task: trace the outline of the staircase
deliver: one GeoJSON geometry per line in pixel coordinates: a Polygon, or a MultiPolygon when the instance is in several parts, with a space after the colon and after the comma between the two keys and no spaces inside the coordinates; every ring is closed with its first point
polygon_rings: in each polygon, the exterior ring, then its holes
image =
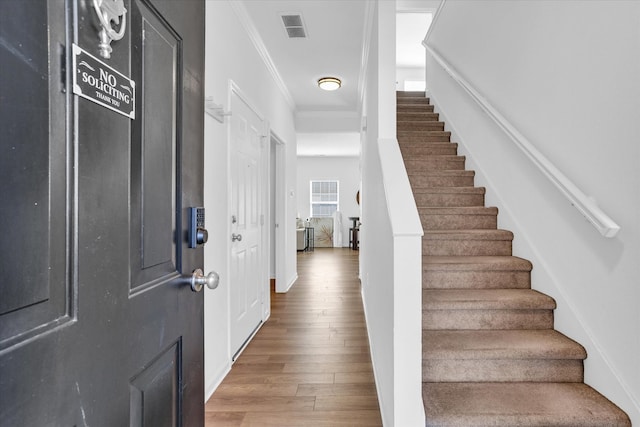
{"type": "Polygon", "coordinates": [[[583,361],[587,354],[581,345],[554,330],[553,319],[555,300],[530,288],[531,262],[512,255],[512,232],[497,228],[497,208],[484,206],[485,188],[474,187],[474,172],[465,169],[465,157],[457,155],[457,144],[450,142],[450,136],[423,92],[397,92],[397,135],[425,233],[423,240],[423,396],[428,426],[631,426],[628,416],[607,399],[583,382],[583,361]]]}

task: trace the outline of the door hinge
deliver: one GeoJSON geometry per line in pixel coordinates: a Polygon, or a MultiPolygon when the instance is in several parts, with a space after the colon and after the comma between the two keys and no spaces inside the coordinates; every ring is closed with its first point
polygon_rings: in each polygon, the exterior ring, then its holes
{"type": "Polygon", "coordinates": [[[264,214],[261,214],[260,217],[260,225],[263,226],[264,224],[264,214]]]}

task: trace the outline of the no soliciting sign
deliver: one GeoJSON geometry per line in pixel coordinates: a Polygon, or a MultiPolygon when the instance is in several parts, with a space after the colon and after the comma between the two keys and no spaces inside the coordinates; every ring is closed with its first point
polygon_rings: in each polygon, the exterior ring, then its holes
{"type": "Polygon", "coordinates": [[[78,95],[119,113],[135,120],[135,82],[85,51],[73,43],[73,92],[78,95]]]}

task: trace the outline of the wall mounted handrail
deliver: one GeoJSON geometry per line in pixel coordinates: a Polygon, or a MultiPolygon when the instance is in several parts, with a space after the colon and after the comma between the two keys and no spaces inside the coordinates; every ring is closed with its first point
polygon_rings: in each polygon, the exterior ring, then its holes
{"type": "Polygon", "coordinates": [[[531,161],[558,189],[569,201],[604,237],[611,238],[617,235],[621,227],[599,207],[594,199],[589,197],[583,192],[550,161],[523,135],[485,98],[465,79],[457,72],[455,68],[440,55],[427,43],[428,35],[422,43],[428,52],[436,61],[471,97],[482,109],[531,161]]]}

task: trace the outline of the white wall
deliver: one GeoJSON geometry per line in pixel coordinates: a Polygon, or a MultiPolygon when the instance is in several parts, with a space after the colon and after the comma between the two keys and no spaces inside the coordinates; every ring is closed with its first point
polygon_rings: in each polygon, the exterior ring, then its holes
{"type": "Polygon", "coordinates": [[[424,81],[426,72],[424,67],[396,67],[396,90],[401,91],[405,90],[405,81],[424,81]]]}
{"type": "Polygon", "coordinates": [[[360,217],[360,208],[356,201],[356,194],[359,189],[360,181],[360,157],[298,157],[297,162],[298,177],[297,194],[297,211],[303,220],[310,217],[310,180],[339,180],[339,208],[342,215],[342,247],[349,247],[349,229],[352,224],[348,217],[360,217]]]}
{"type": "Polygon", "coordinates": [[[361,147],[359,129],[349,132],[335,132],[331,131],[317,132],[297,132],[297,153],[298,157],[328,156],[333,157],[360,157],[361,147]]]}
{"type": "MultiPolygon", "coordinates": [[[[396,3],[396,90],[424,90],[424,87],[418,88],[414,87],[407,88],[406,81],[420,83],[424,86],[425,78],[425,65],[424,48],[421,44],[429,27],[433,17],[433,11],[429,10],[429,6],[434,2],[416,2],[422,7],[422,11],[413,9],[407,4],[396,3]]],[[[416,3],[414,7],[419,6],[416,3]]]]}
{"type": "MultiPolygon", "coordinates": [[[[287,200],[286,213],[286,223],[282,225],[285,233],[284,274],[288,285],[296,279],[295,234],[296,143],[293,112],[247,34],[230,1],[206,1],[206,31],[205,96],[212,96],[215,102],[229,109],[229,79],[233,81],[268,121],[272,130],[285,144],[286,168],[285,175],[287,200]]],[[[206,221],[210,236],[205,248],[205,271],[216,270],[220,275],[220,286],[214,291],[206,289],[205,298],[205,397],[209,396],[231,367],[229,344],[229,267],[229,232],[228,185],[229,179],[228,154],[228,125],[219,123],[207,114],[205,121],[205,194],[206,221]]],[[[265,269],[265,283],[268,298],[268,269],[265,269]]],[[[265,306],[264,311],[268,314],[269,308],[265,306]]]]}
{"type": "Polygon", "coordinates": [[[442,0],[396,0],[396,10],[400,12],[435,12],[439,6],[442,0]]]}
{"type": "Polygon", "coordinates": [[[296,129],[298,133],[346,133],[359,132],[360,128],[360,118],[358,113],[354,111],[296,111],[296,129]]]}
{"type": "Polygon", "coordinates": [[[640,143],[640,2],[624,1],[553,2],[523,1],[516,2],[461,0],[446,2],[427,42],[553,163],[622,227],[618,235],[611,239],[603,238],[525,157],[431,58],[427,62],[427,85],[434,100],[476,172],[478,185],[488,185],[487,203],[500,207],[499,226],[515,231],[514,254],[530,259],[534,263],[533,286],[557,299],[556,328],[586,346],[585,380],[629,413],[633,424],[640,424],[640,311],[637,306],[640,299],[640,190],[640,143]]]}

